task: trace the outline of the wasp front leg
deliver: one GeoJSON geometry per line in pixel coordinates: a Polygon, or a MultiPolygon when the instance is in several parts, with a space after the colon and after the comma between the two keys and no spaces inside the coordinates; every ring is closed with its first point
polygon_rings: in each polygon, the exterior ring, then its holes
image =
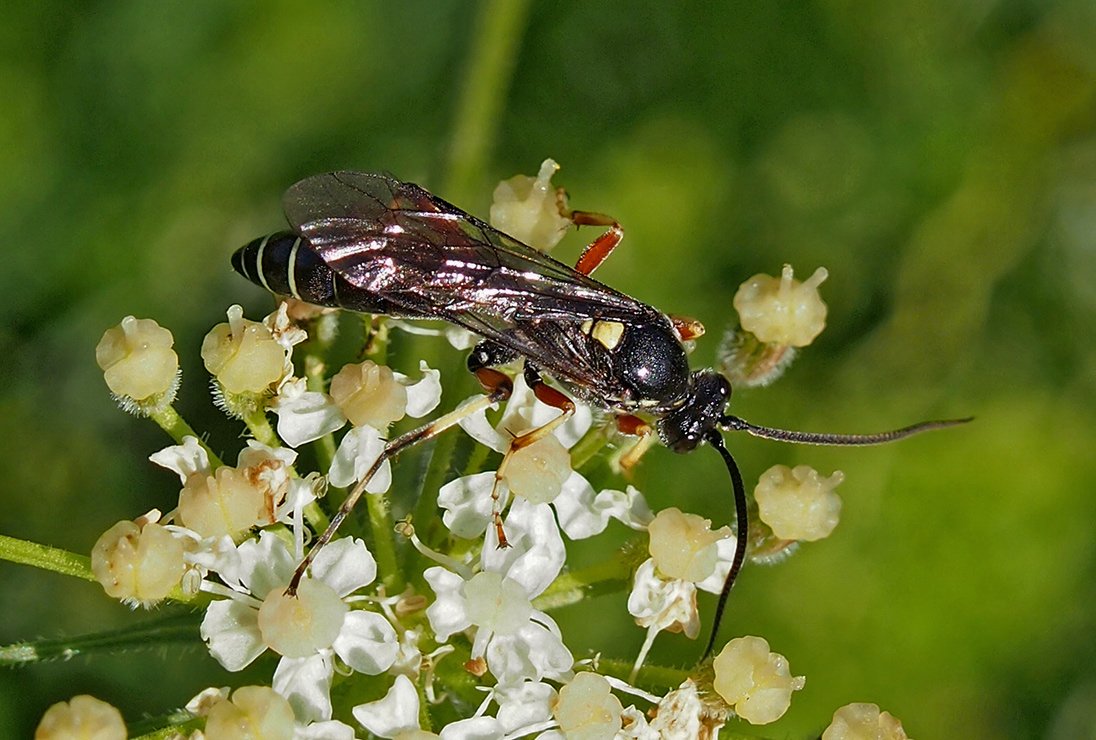
{"type": "Polygon", "coordinates": [[[641,458],[654,444],[657,440],[654,430],[649,423],[640,418],[630,414],[624,414],[616,417],[617,432],[636,438],[618,457],[615,464],[619,468],[618,472],[628,477],[641,458]]]}

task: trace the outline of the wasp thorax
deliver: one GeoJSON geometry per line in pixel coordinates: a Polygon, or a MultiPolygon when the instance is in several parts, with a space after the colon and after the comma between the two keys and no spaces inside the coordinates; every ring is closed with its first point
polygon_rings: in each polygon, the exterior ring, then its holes
{"type": "Polygon", "coordinates": [[[657,404],[669,403],[685,397],[688,392],[689,378],[689,368],[685,351],[670,327],[659,324],[635,325],[627,327],[612,351],[620,378],[632,389],[634,396],[633,400],[639,402],[648,401],[657,404]]]}

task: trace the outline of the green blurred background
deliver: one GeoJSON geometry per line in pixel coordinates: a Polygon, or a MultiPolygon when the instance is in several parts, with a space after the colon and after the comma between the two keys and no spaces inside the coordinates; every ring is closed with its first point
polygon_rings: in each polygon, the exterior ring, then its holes
{"type": "MultiPolygon", "coordinates": [[[[796,448],[745,438],[729,440],[749,483],[776,461],[845,471],[843,520],[834,535],[777,568],[749,567],[732,598],[724,635],[761,634],[809,681],[771,737],[816,736],[842,703],[872,700],[901,718],[913,738],[1096,738],[1096,539],[1096,341],[1096,5],[1089,0],[921,0],[887,3],[822,0],[796,3],[401,3],[41,2],[7,5],[0,43],[0,289],[8,316],[0,327],[0,432],[4,449],[0,532],[85,553],[108,525],[156,506],[171,508],[177,482],[145,460],[168,441],[156,426],[119,413],[108,396],[92,352],[103,330],[130,313],[172,328],[184,368],[180,410],[233,460],[239,433],[211,409],[197,352],[201,337],[233,301],[261,317],[270,300],[228,270],[229,252],[254,236],[281,227],[280,193],[301,176],[336,168],[385,170],[425,185],[471,211],[485,215],[494,183],[554,156],[575,206],[612,213],[627,227],[626,243],[598,273],[603,280],[665,310],[698,317],[710,327],[693,359],[710,364],[739,282],[791,262],[803,277],[826,265],[829,328],[775,387],[736,395],[734,412],[758,423],[825,431],[873,431],[932,417],[977,415],[971,426],[870,450],[796,448]]],[[[80,659],[0,672],[0,735],[27,736],[48,704],[85,691],[115,703],[130,720],[180,705],[208,683],[236,683],[198,649],[171,649],[80,659]]],[[[144,619],[105,598],[97,586],[0,562],[0,643],[102,630],[144,619]]],[[[659,448],[643,462],[636,481],[656,508],[679,504],[725,522],[730,509],[725,473],[714,453],[679,457],[659,448]]],[[[556,613],[577,648],[633,656],[643,632],[599,617],[605,608],[624,610],[622,596],[556,613]]],[[[670,636],[657,643],[654,660],[685,664],[699,647],[670,636]]],[[[582,238],[569,236],[559,254],[573,257],[582,238]]]]}

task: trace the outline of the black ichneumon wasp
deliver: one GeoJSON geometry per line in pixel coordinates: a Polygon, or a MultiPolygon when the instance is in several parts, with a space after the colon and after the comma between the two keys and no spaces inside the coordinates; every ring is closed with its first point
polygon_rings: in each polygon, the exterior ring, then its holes
{"type": "MultiPolygon", "coordinates": [[[[693,323],[671,317],[589,277],[623,237],[621,227],[606,216],[576,211],[570,215],[575,225],[600,225],[609,229],[586,248],[573,269],[416,186],[378,173],[338,172],[309,177],[288,189],[282,202],[292,229],[252,241],[232,256],[234,270],[272,292],[315,304],[395,317],[444,319],[483,337],[468,357],[468,366],[488,393],[478,403],[467,405],[388,442],[380,458],[356,486],[294,574],[288,590],[293,593],[311,561],[360,498],[369,479],[383,463],[411,445],[432,438],[472,412],[509,397],[512,381],[495,367],[524,357],[524,376],[538,398],[562,411],[555,420],[514,440],[515,447],[537,440],[574,412],[572,399],[544,382],[539,371],[546,371],[579,399],[618,415],[618,428],[629,433],[656,433],[663,444],[678,453],[689,452],[705,441],[719,452],[729,473],[735,498],[738,548],[718,601],[706,656],[711,653],[726,600],[745,559],[748,530],[747,500],[741,473],[723,441],[721,431],[740,431],[778,441],[819,445],[874,445],[961,423],[968,419],[924,422],[893,431],[866,435],[817,434],[762,427],[725,413],[731,394],[730,381],[713,369],[690,371],[683,342],[695,336],[693,323]],[[653,428],[636,413],[653,420],[653,428]]],[[[506,541],[496,517],[500,544],[506,541]]]]}

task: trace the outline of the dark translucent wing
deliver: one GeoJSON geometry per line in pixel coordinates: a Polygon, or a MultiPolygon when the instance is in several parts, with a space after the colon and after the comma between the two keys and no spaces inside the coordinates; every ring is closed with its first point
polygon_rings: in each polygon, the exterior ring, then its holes
{"type": "Polygon", "coordinates": [[[601,319],[640,324],[660,315],[651,308],[588,277],[497,230],[417,186],[380,175],[352,172],[335,172],[302,180],[287,191],[284,202],[288,220],[330,267],[356,286],[420,312],[424,310],[463,325],[458,315],[472,312],[504,331],[507,323],[533,318],[550,321],[601,319]]]}

